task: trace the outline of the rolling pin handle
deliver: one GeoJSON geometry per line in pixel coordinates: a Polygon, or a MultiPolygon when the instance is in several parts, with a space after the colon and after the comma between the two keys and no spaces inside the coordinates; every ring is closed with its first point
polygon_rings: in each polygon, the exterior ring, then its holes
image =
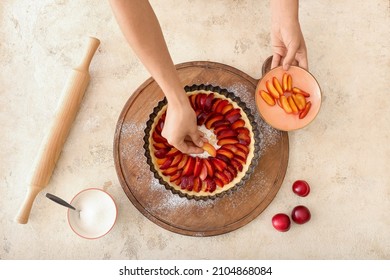
{"type": "Polygon", "coordinates": [[[43,188],[36,186],[30,186],[27,193],[23,203],[15,219],[16,222],[20,224],[26,224],[28,221],[29,217],[32,207],[34,201],[36,197],[41,190],[43,188]]]}
{"type": "Polygon", "coordinates": [[[100,44],[100,40],[96,38],[92,37],[89,37],[85,53],[79,66],[74,69],[84,72],[88,72],[90,64],[95,53],[97,49],[100,44]]]}

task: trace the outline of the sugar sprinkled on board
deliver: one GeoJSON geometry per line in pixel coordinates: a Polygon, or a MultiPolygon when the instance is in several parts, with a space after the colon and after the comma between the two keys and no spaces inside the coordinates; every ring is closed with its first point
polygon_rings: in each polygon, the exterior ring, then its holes
{"type": "Polygon", "coordinates": [[[235,209],[239,208],[244,204],[251,200],[252,196],[259,191],[259,187],[260,188],[264,185],[265,181],[264,174],[263,172],[256,172],[258,173],[253,173],[251,176],[252,179],[245,184],[245,186],[241,186],[236,190],[234,190],[230,193],[226,194],[226,197],[221,198],[227,200],[227,204],[228,204],[230,209],[235,209]]]}
{"type": "Polygon", "coordinates": [[[155,177],[154,179],[153,173],[149,173],[151,174],[150,185],[151,190],[155,191],[159,191],[161,189],[165,189],[165,187],[159,183],[159,182],[155,177]]]}
{"type": "Polygon", "coordinates": [[[123,123],[121,129],[121,135],[125,136],[126,137],[131,137],[135,136],[140,137],[138,136],[143,136],[143,131],[145,130],[146,126],[146,124],[132,121],[127,121],[123,123]]]}
{"type": "Polygon", "coordinates": [[[120,156],[124,159],[132,158],[135,164],[139,165],[143,161],[146,159],[143,155],[143,152],[139,152],[139,146],[143,147],[143,141],[144,131],[147,124],[137,123],[133,121],[128,121],[123,123],[120,131],[121,137],[120,146],[121,144],[120,151],[120,156]],[[133,150],[137,149],[137,151],[133,150]]]}
{"type": "Polygon", "coordinates": [[[189,207],[193,207],[195,204],[197,209],[204,208],[212,207],[214,203],[214,201],[210,199],[205,201],[206,200],[199,200],[189,199],[185,197],[180,197],[179,195],[171,193],[171,192],[167,190],[167,192],[164,198],[159,205],[159,211],[169,213],[181,211],[188,208],[189,207]]]}
{"type": "Polygon", "coordinates": [[[241,83],[236,83],[231,86],[227,88],[228,91],[233,93],[241,99],[247,106],[251,111],[253,115],[256,111],[256,108],[254,100],[254,93],[252,89],[250,89],[245,85],[241,83]]]}

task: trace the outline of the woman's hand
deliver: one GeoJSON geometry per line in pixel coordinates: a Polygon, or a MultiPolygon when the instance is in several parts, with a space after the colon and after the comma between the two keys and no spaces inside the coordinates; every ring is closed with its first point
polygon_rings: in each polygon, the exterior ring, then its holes
{"type": "Polygon", "coordinates": [[[271,68],[282,65],[286,71],[292,65],[297,65],[308,70],[307,51],[305,41],[301,30],[298,18],[298,0],[271,0],[272,25],[271,32],[271,41],[273,52],[273,56],[271,68]]]}
{"type": "Polygon", "coordinates": [[[168,106],[167,113],[162,134],[168,141],[168,143],[172,145],[184,153],[191,154],[202,153],[203,149],[202,148],[204,141],[202,137],[205,136],[198,129],[196,115],[189,102],[190,101],[175,105],[174,101],[170,104],[168,101],[168,106]]]}

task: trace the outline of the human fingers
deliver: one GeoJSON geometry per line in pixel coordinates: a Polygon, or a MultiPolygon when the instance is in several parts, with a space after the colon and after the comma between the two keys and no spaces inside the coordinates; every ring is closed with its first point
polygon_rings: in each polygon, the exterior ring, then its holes
{"type": "Polygon", "coordinates": [[[175,147],[178,149],[182,152],[188,154],[199,154],[203,153],[203,149],[195,145],[192,140],[188,141],[185,140],[175,147]]]}
{"type": "Polygon", "coordinates": [[[288,70],[290,66],[294,64],[295,58],[298,48],[298,47],[292,44],[291,44],[287,50],[287,53],[283,60],[283,68],[286,72],[288,70]]]}
{"type": "Polygon", "coordinates": [[[204,135],[202,134],[197,130],[196,132],[192,133],[189,135],[191,139],[191,140],[196,146],[201,147],[202,147],[204,143],[203,138],[204,135]]]}
{"type": "MultiPolygon", "coordinates": [[[[185,137],[185,141],[190,142],[192,142],[192,139],[189,135],[185,137]]],[[[201,136],[201,138],[203,142],[203,144],[209,141],[208,140],[206,137],[201,136]]]]}
{"type": "Polygon", "coordinates": [[[176,144],[175,147],[184,153],[190,154],[188,153],[198,154],[203,153],[203,149],[201,148],[206,141],[207,143],[207,138],[204,138],[204,133],[198,130],[196,130],[196,131],[185,136],[183,140],[176,144]]]}
{"type": "Polygon", "coordinates": [[[281,60],[281,56],[279,54],[275,53],[274,52],[271,64],[271,69],[272,69],[280,65],[281,60]]]}

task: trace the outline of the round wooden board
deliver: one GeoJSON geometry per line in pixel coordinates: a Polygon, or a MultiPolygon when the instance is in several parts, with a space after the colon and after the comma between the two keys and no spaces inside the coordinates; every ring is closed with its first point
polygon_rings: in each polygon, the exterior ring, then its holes
{"type": "Polygon", "coordinates": [[[165,96],[155,81],[151,78],[144,82],[133,94],[125,105],[117,123],[114,140],[114,158],[117,174],[124,191],[135,207],[150,220],[160,226],[175,233],[192,236],[211,236],[226,233],[237,229],[247,224],[259,215],[271,202],[280,188],[286,172],[288,161],[288,134],[272,128],[261,119],[256,108],[254,94],[258,80],[252,78],[246,74],[232,67],[220,63],[199,61],[185,63],[177,65],[178,72],[183,85],[202,84],[210,84],[224,88],[240,97],[251,110],[259,127],[260,135],[260,157],[258,165],[248,181],[236,191],[213,200],[202,201],[190,200],[174,194],[158,183],[149,168],[144,155],[143,142],[144,130],[150,114],[159,101],[165,96]]]}

